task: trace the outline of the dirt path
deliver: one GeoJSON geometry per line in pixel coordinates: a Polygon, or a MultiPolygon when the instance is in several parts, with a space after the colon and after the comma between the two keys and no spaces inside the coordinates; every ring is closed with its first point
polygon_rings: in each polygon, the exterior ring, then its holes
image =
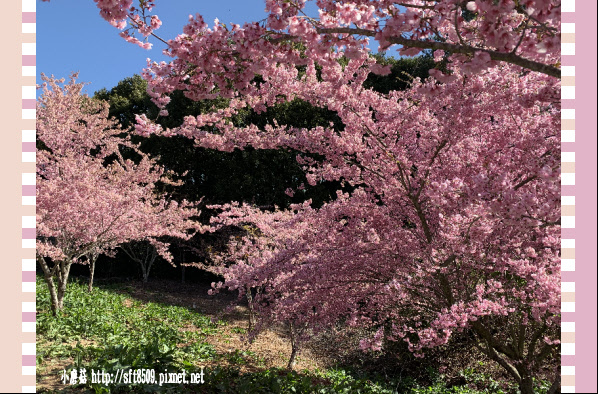
{"type": "MultiPolygon", "coordinates": [[[[127,293],[131,297],[144,302],[156,302],[188,308],[215,319],[224,321],[228,324],[221,327],[218,334],[207,337],[206,342],[212,345],[219,354],[233,354],[240,351],[252,352],[248,362],[242,366],[242,370],[250,371],[275,367],[286,367],[291,351],[290,341],[284,328],[279,326],[268,329],[261,333],[251,344],[246,341],[243,334],[248,328],[248,308],[243,304],[230,308],[237,300],[236,294],[226,293],[219,293],[213,296],[208,294],[209,286],[201,284],[183,284],[175,281],[155,280],[147,283],[133,282],[127,285],[127,293]]],[[[325,365],[325,360],[316,356],[308,349],[303,349],[299,355],[295,366],[296,370],[307,370],[322,369],[325,365]]],[[[208,367],[214,365],[226,365],[226,360],[221,360],[205,363],[208,367]]]]}

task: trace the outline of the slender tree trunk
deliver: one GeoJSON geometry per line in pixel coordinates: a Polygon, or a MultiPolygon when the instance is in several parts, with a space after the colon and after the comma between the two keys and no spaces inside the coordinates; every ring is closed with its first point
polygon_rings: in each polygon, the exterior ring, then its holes
{"type": "Polygon", "coordinates": [[[139,262],[141,267],[142,273],[142,279],[143,283],[147,283],[148,278],[149,274],[146,269],[146,267],[143,261],[140,260],[139,262]]]}
{"type": "Polygon", "coordinates": [[[89,267],[90,271],[90,275],[88,283],[88,292],[90,292],[91,293],[93,289],[93,283],[95,268],[95,261],[93,262],[90,261],[90,265],[89,267]]]}
{"type": "Polygon", "coordinates": [[[255,328],[256,324],[256,316],[253,301],[253,296],[251,291],[251,287],[246,287],[246,292],[245,292],[247,300],[248,300],[249,318],[249,324],[248,331],[252,331],[255,328]]]}
{"type": "Polygon", "coordinates": [[[150,256],[145,259],[142,264],[143,278],[143,282],[147,284],[152,265],[157,257],[157,254],[153,246],[149,245],[148,247],[153,249],[150,256]]]}
{"type": "Polygon", "coordinates": [[[295,327],[292,321],[289,321],[289,327],[291,343],[292,349],[290,357],[287,365],[287,369],[292,370],[294,369],[296,362],[296,357],[298,353],[298,346],[295,327]]]}
{"type": "Polygon", "coordinates": [[[88,285],[88,291],[91,293],[93,289],[93,283],[94,279],[95,267],[98,256],[94,254],[88,257],[89,263],[90,275],[88,285]]]}
{"type": "Polygon", "coordinates": [[[54,316],[57,316],[58,313],[61,307],[61,305],[59,308],[59,302],[54,282],[52,276],[48,279],[50,280],[46,279],[46,283],[48,283],[48,286],[50,290],[51,302],[51,311],[54,316]]]}
{"type": "Polygon", "coordinates": [[[46,262],[44,258],[40,256],[37,256],[37,259],[41,267],[44,274],[44,279],[48,287],[50,295],[51,307],[51,311],[54,316],[56,316],[58,311],[58,298],[55,285],[51,271],[46,262]]]}
{"type": "Polygon", "coordinates": [[[67,286],[70,269],[72,262],[62,261],[60,264],[58,290],[57,292],[58,310],[62,310],[63,306],[64,295],[66,294],[66,290],[67,286]]]}
{"type": "Polygon", "coordinates": [[[142,274],[142,279],[143,283],[147,283],[152,265],[157,257],[157,252],[153,245],[149,244],[145,245],[144,243],[131,243],[121,246],[121,250],[123,250],[133,261],[138,262],[141,268],[142,274]]]}
{"type": "Polygon", "coordinates": [[[145,257],[141,258],[138,260],[140,264],[142,269],[143,283],[147,283],[152,266],[157,257],[157,253],[153,245],[148,244],[145,249],[145,257]]]}
{"type": "MultiPolygon", "coordinates": [[[[181,283],[184,284],[185,282],[185,266],[183,265],[181,265],[181,283]]],[[[185,255],[183,251],[180,251],[179,254],[181,260],[181,264],[184,264],[185,260],[185,255]]]]}
{"type": "MultiPolygon", "coordinates": [[[[255,311],[255,307],[253,301],[253,297],[252,288],[249,286],[245,288],[245,297],[247,297],[247,305],[249,309],[249,331],[253,330],[257,324],[257,312],[255,311]]],[[[256,287],[255,292],[256,296],[260,294],[260,287],[256,287]]]]}

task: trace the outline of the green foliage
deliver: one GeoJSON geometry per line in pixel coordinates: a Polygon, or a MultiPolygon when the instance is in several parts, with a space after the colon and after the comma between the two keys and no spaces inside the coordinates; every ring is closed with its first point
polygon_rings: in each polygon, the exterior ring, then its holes
{"type": "Polygon", "coordinates": [[[239,327],[233,327],[231,330],[232,332],[240,334],[246,334],[247,332],[247,330],[243,328],[239,327]]]}
{"type": "MultiPolygon", "coordinates": [[[[469,371],[463,373],[468,377],[465,384],[459,386],[455,385],[450,387],[446,382],[446,377],[436,372],[434,381],[429,385],[420,385],[414,379],[407,377],[396,379],[371,374],[367,375],[340,369],[311,372],[307,371],[297,372],[274,368],[268,370],[252,373],[241,373],[238,368],[217,368],[210,370],[206,376],[206,383],[202,388],[202,392],[217,393],[306,393],[355,393],[388,394],[394,393],[417,394],[498,394],[517,393],[517,389],[512,386],[503,388],[499,383],[486,376],[469,371]],[[486,379],[483,383],[480,379],[486,379]]],[[[541,388],[538,393],[546,393],[541,388]]]]}
{"type": "Polygon", "coordinates": [[[152,103],[150,97],[146,94],[147,83],[139,74],[134,76],[125,78],[109,91],[104,88],[96,92],[93,97],[101,100],[108,101],[110,105],[109,112],[109,116],[117,119],[125,129],[131,127],[135,124],[135,114],[147,114],[148,117],[155,118],[159,112],[156,105],[152,103]]]}
{"type": "MultiPolygon", "coordinates": [[[[204,341],[206,336],[218,332],[218,326],[205,316],[183,307],[133,300],[123,293],[123,285],[97,286],[93,293],[88,293],[86,284],[80,281],[70,282],[64,301],[64,313],[55,317],[51,315],[49,295],[45,283],[38,277],[37,284],[37,366],[43,366],[45,362],[54,359],[72,358],[75,362],[66,370],[84,368],[88,371],[101,369],[110,374],[120,370],[148,368],[158,370],[179,371],[183,369],[195,372],[198,368],[197,363],[215,358],[216,353],[213,347],[204,341]]],[[[99,393],[107,388],[100,384],[92,385],[88,378],[88,386],[99,393]]],[[[123,385],[109,387],[129,391],[134,385],[123,385]]],[[[142,386],[153,391],[168,389],[163,387],[142,386]]]]}
{"type": "Polygon", "coordinates": [[[341,371],[332,371],[328,373],[321,372],[311,373],[307,371],[298,372],[275,368],[253,373],[241,373],[237,368],[214,368],[206,376],[206,383],[202,388],[205,392],[214,393],[218,392],[229,393],[381,393],[394,393],[393,389],[385,388],[380,384],[367,380],[361,380],[355,379],[341,371]]]}
{"type": "Polygon", "coordinates": [[[426,79],[429,75],[428,73],[430,69],[437,67],[431,54],[427,53],[421,56],[410,58],[402,58],[398,59],[386,57],[382,54],[375,55],[378,63],[391,66],[391,74],[384,76],[370,74],[364,84],[364,88],[370,88],[378,92],[387,94],[391,91],[398,90],[404,90],[408,88],[414,78],[426,79]]]}
{"type": "MultiPolygon", "coordinates": [[[[230,353],[218,354],[212,345],[205,342],[206,336],[219,334],[222,323],[214,323],[208,317],[183,307],[135,300],[127,296],[128,287],[122,284],[98,285],[93,293],[88,293],[86,283],[76,280],[70,283],[65,299],[64,313],[55,317],[51,316],[48,290],[42,279],[37,279],[37,366],[42,370],[54,360],[73,360],[66,370],[86,368],[88,376],[87,388],[97,393],[114,392],[189,392],[212,393],[370,393],[375,394],[398,393],[425,394],[504,394],[517,393],[517,388],[497,381],[490,376],[472,369],[463,370],[456,382],[430,368],[424,373],[427,383],[423,384],[410,376],[390,376],[357,370],[335,368],[324,371],[290,371],[278,368],[264,369],[253,372],[241,372],[240,368],[255,366],[263,369],[264,361],[253,351],[238,349],[230,353]],[[216,366],[205,369],[204,384],[168,384],[160,385],[123,383],[106,386],[99,383],[91,384],[91,369],[115,374],[120,370],[150,369],[157,372],[199,372],[199,365],[207,361],[213,364],[225,363],[228,367],[216,366]]],[[[539,380],[536,384],[538,393],[546,393],[551,383],[539,380]]],[[[243,334],[246,330],[233,327],[232,332],[243,334]]],[[[77,390],[86,389],[78,385],[77,390]]]]}

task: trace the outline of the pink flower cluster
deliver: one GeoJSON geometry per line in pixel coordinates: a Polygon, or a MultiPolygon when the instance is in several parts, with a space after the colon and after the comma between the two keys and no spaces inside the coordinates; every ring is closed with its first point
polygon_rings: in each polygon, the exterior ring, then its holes
{"type": "MultiPolygon", "coordinates": [[[[147,239],[154,240],[160,237],[167,236],[187,239],[199,227],[191,218],[200,214],[193,203],[169,201],[166,195],[156,194],[154,188],[157,182],[172,183],[172,174],[167,173],[126,138],[122,137],[123,130],[113,121],[108,119],[108,108],[106,104],[80,94],[83,84],[76,84],[74,74],[69,83],[42,75],[44,83],[40,88],[44,90],[38,100],[37,115],[37,139],[45,146],[37,153],[37,255],[58,260],[64,259],[77,261],[92,250],[99,254],[108,252],[124,242],[147,239]],[[135,162],[122,158],[120,150],[123,146],[138,153],[139,160],[135,162]]],[[[173,259],[164,243],[158,250],[166,260],[173,259]]]]}
{"type": "MultiPolygon", "coordinates": [[[[247,231],[232,241],[227,255],[214,257],[222,264],[217,270],[226,280],[214,287],[257,293],[251,302],[264,321],[289,321],[316,331],[340,322],[371,329],[374,337],[362,340],[362,347],[380,350],[386,340],[404,340],[418,354],[426,347],[443,345],[455,333],[471,330],[493,358],[518,366],[507,370],[522,382],[542,357],[555,351],[559,332],[560,136],[560,0],[483,0],[465,1],[387,0],[317,1],[318,19],[303,15],[307,0],[266,0],[267,21],[227,27],[217,21],[210,29],[199,14],[191,17],[182,34],[167,42],[171,63],[149,62],[143,74],[154,102],[163,110],[171,93],[180,89],[190,100],[228,98],[231,106],[184,119],[182,126],[164,131],[140,115],[136,129],[141,134],[162,133],[192,137],[199,146],[226,151],[249,146],[259,149],[290,148],[309,155],[299,158],[311,186],[323,180],[338,181],[353,190],[316,209],[307,202],[285,211],[264,211],[247,206],[227,205],[213,223],[214,227],[234,225],[247,231]],[[413,56],[428,48],[449,67],[446,73],[431,69],[429,81],[414,80],[409,91],[380,94],[363,86],[370,72],[385,74],[389,72],[369,56],[369,39],[377,41],[382,52],[397,44],[400,55],[413,56]],[[235,126],[232,118],[241,110],[252,109],[260,113],[277,104],[298,99],[335,113],[343,127],[332,125],[306,129],[272,123],[261,129],[255,125],[235,126]]],[[[105,18],[118,25],[126,17],[146,37],[160,23],[145,16],[152,2],[125,14],[127,1],[97,1],[105,18]]]]}
{"type": "Polygon", "coordinates": [[[224,282],[216,286],[239,290],[242,296],[248,288],[261,289],[253,301],[266,323],[273,320],[303,322],[316,331],[341,320],[378,330],[376,336],[362,340],[362,347],[377,350],[382,346],[380,326],[392,324],[387,340],[406,340],[414,352],[446,343],[454,333],[473,328],[479,329],[505,318],[514,328],[520,325],[531,332],[547,324],[551,338],[558,338],[560,295],[559,257],[560,169],[558,82],[547,76],[520,72],[512,66],[495,67],[466,77],[455,71],[447,84],[433,80],[415,85],[410,91],[383,95],[361,88],[361,63],[350,64],[320,81],[312,78],[314,71],[310,66],[301,80],[289,73],[259,90],[262,104],[270,103],[267,91],[284,92],[292,85],[293,96],[336,112],[344,126],[342,130],[320,127],[306,130],[276,125],[261,131],[252,126],[238,128],[225,121],[232,109],[218,122],[215,113],[187,119],[181,128],[170,131],[193,137],[199,145],[219,149],[250,146],[265,148],[284,147],[321,155],[322,163],[303,158],[310,184],[325,180],[340,180],[357,188],[350,194],[339,193],[337,199],[315,210],[307,202],[288,211],[266,212],[246,206],[227,206],[214,223],[216,227],[234,225],[248,229],[249,234],[231,243],[229,255],[221,257],[224,282]],[[218,127],[217,135],[201,130],[206,123],[218,127]]]}

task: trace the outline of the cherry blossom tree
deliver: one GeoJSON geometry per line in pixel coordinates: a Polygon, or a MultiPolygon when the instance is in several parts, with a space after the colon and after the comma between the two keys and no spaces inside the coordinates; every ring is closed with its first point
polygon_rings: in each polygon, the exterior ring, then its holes
{"type": "MultiPolygon", "coordinates": [[[[37,113],[37,142],[42,145],[37,157],[37,257],[50,291],[53,314],[62,309],[70,268],[73,263],[87,260],[90,265],[90,290],[97,256],[112,250],[119,244],[132,240],[155,239],[162,236],[188,238],[198,227],[190,218],[199,214],[193,203],[169,201],[166,196],[155,194],[154,187],[158,182],[169,182],[170,175],[140,152],[138,161],[123,158],[119,148],[136,149],[127,138],[119,136],[124,132],[114,121],[107,120],[107,104],[89,98],[81,94],[82,84],[75,83],[75,74],[68,83],[44,76],[43,92],[38,100],[37,113]]],[[[167,244],[153,240],[159,254],[172,261],[167,244]]]]}
{"type": "MultiPolygon", "coordinates": [[[[201,146],[227,151],[248,146],[260,149],[289,148],[323,157],[322,163],[300,155],[311,185],[323,180],[343,181],[352,192],[339,192],[337,199],[316,210],[307,203],[293,208],[287,220],[268,220],[269,213],[245,213],[238,218],[259,227],[267,221],[274,228],[263,241],[247,240],[232,249],[233,266],[228,269],[224,286],[238,289],[263,286],[257,303],[265,316],[309,325],[313,330],[340,321],[377,330],[375,336],[362,340],[362,348],[380,349],[386,340],[404,340],[418,356],[428,347],[445,345],[456,331],[470,330],[476,336],[480,350],[506,370],[525,394],[533,393],[533,378],[545,360],[558,353],[560,312],[559,268],[560,200],[559,94],[560,2],[556,0],[492,0],[317,1],[318,18],[307,15],[305,0],[266,0],[267,20],[228,27],[217,21],[211,29],[199,14],[191,16],[181,35],[166,42],[172,62],[149,62],[143,76],[149,82],[148,92],[165,115],[170,93],[181,89],[189,99],[231,98],[229,107],[186,119],[180,127],[166,130],[139,115],[136,128],[140,134],[185,135],[201,146]],[[385,74],[388,68],[376,63],[367,46],[372,37],[383,51],[397,45],[401,55],[414,55],[425,49],[433,50],[436,59],[447,64],[447,73],[432,69],[430,81],[415,81],[408,92],[376,93],[362,85],[370,72],[385,74]],[[254,125],[236,126],[232,119],[243,108],[263,111],[278,103],[297,99],[336,112],[343,125],[302,129],[273,122],[261,129],[254,125]],[[234,258],[234,248],[246,249],[251,260],[234,258]]],[[[132,35],[154,36],[160,20],[151,14],[153,2],[143,1],[131,9],[132,0],[96,1],[103,17],[119,28],[131,27],[122,34],[127,40],[149,47],[132,35]]],[[[550,391],[558,389],[558,377],[550,391]]]]}
{"type": "Polygon", "coordinates": [[[294,211],[266,211],[259,208],[235,203],[218,206],[210,206],[210,208],[221,210],[222,214],[212,217],[212,232],[228,228],[242,228],[242,232],[231,236],[227,249],[223,252],[212,252],[213,265],[208,266],[195,263],[194,266],[204,269],[224,277],[224,282],[214,283],[210,294],[215,294],[223,288],[239,292],[239,300],[244,298],[247,302],[249,311],[249,341],[253,340],[262,329],[274,323],[282,323],[288,327],[291,344],[291,352],[287,367],[293,370],[300,347],[301,340],[305,338],[305,331],[309,326],[291,313],[284,313],[280,308],[269,308],[280,300],[280,292],[286,291],[276,285],[284,273],[279,271],[272,275],[273,271],[265,275],[263,270],[267,269],[267,265],[276,264],[275,257],[281,252],[291,252],[293,242],[301,238],[300,226],[292,226],[284,231],[281,231],[294,216],[294,211]]]}
{"type": "Polygon", "coordinates": [[[123,250],[130,259],[138,263],[141,269],[143,282],[147,283],[151,269],[158,256],[155,246],[149,241],[135,241],[120,245],[120,249],[123,250]]]}
{"type": "MultiPolygon", "coordinates": [[[[190,16],[190,23],[176,40],[167,42],[173,53],[180,60],[174,64],[181,71],[198,62],[210,65],[208,69],[225,71],[229,78],[233,67],[241,73],[236,77],[247,82],[253,77],[245,69],[263,68],[274,60],[297,60],[290,46],[278,45],[286,41],[299,41],[305,44],[310,55],[330,59],[335,56],[327,50],[332,47],[344,47],[346,53],[363,51],[369,37],[378,42],[380,50],[386,50],[393,45],[401,45],[401,55],[414,55],[425,49],[440,50],[472,58],[482,63],[493,61],[510,63],[559,78],[560,40],[560,0],[382,0],[357,0],[342,2],[331,0],[317,0],[318,16],[310,16],[306,10],[309,0],[265,0],[268,18],[260,23],[248,23],[241,27],[235,24],[231,30],[218,22],[209,30],[200,15],[190,16]],[[234,59],[235,66],[225,61],[215,64],[209,55],[214,45],[223,47],[228,50],[217,57],[234,59]],[[257,51],[261,54],[259,58],[252,58],[257,51]]],[[[103,18],[120,30],[123,38],[146,49],[152,48],[147,39],[151,35],[164,41],[153,33],[162,25],[159,16],[150,14],[156,2],[152,0],[140,0],[134,4],[133,0],[94,0],[103,18]],[[135,33],[141,34],[145,42],[134,37],[135,33]]],[[[207,83],[225,81],[216,79],[207,83]]]]}
{"type": "MultiPolygon", "coordinates": [[[[466,77],[455,72],[444,85],[433,79],[406,92],[391,92],[386,98],[356,84],[333,88],[321,82],[303,92],[316,105],[334,107],[345,125],[343,131],[321,128],[302,130],[275,126],[261,137],[251,134],[252,146],[276,143],[322,155],[326,158],[321,166],[306,163],[311,181],[340,179],[356,188],[350,193],[339,193],[337,199],[316,210],[306,203],[285,214],[230,207],[215,222],[227,225],[252,225],[260,235],[231,243],[230,261],[235,263],[223,271],[225,282],[220,285],[246,293],[248,288],[262,289],[253,302],[261,317],[309,325],[314,331],[341,321],[378,330],[376,336],[362,341],[363,348],[381,349],[384,340],[404,340],[417,355],[426,348],[447,344],[453,333],[469,329],[476,335],[480,350],[504,368],[520,385],[522,392],[531,392],[532,378],[546,359],[558,353],[560,314],[559,268],[560,192],[559,106],[552,78],[536,74],[516,72],[509,66],[466,77]]],[[[231,136],[239,144],[238,134],[231,129],[231,136]]],[[[212,138],[202,134],[198,141],[212,138]]],[[[213,136],[220,141],[225,133],[213,136]]]]}
{"type": "MultiPolygon", "coordinates": [[[[366,52],[370,37],[378,42],[380,50],[387,50],[394,45],[400,45],[399,54],[414,55],[425,49],[438,50],[450,54],[455,63],[465,62],[474,71],[505,62],[560,78],[560,0],[486,0],[464,1],[455,0],[429,1],[425,0],[385,1],[360,0],[341,2],[330,0],[317,0],[318,18],[306,15],[306,0],[266,0],[268,18],[261,23],[247,23],[243,26],[233,25],[230,29],[218,21],[210,29],[199,13],[192,17],[181,35],[169,41],[158,38],[168,44],[168,51],[174,60],[169,63],[152,64],[150,68],[155,75],[154,95],[158,103],[165,105],[167,100],[162,94],[176,90],[186,90],[191,98],[223,97],[249,93],[254,74],[260,74],[264,79],[275,78],[281,64],[301,65],[314,58],[322,65],[334,65],[339,56],[356,57],[366,52]]],[[[133,37],[136,31],[146,39],[161,25],[159,18],[151,13],[155,1],[139,1],[135,7],[132,0],[107,1],[96,0],[101,16],[119,29],[125,29],[121,34],[124,38],[145,48],[150,48],[151,44],[133,37]]],[[[371,64],[373,71],[384,72],[382,68],[371,64]]]]}

